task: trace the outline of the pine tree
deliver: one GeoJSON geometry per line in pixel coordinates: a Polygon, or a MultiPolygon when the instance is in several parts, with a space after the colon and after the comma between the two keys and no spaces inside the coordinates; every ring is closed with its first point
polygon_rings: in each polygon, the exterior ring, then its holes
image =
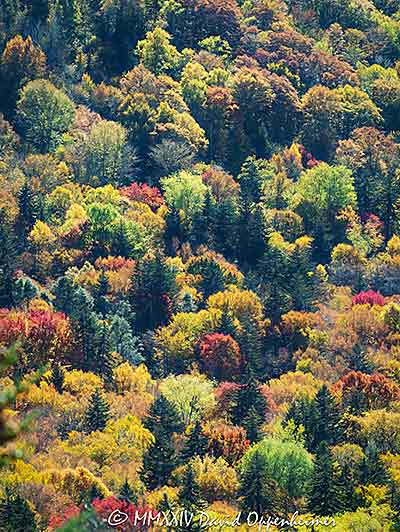
{"type": "Polygon", "coordinates": [[[217,328],[216,332],[231,336],[232,338],[236,339],[237,335],[237,329],[236,329],[233,321],[232,316],[227,305],[222,308],[222,314],[221,319],[217,328]]]}
{"type": "Polygon", "coordinates": [[[176,208],[172,207],[167,213],[166,220],[166,226],[164,234],[164,238],[166,249],[167,255],[174,256],[182,240],[182,231],[179,213],[176,208]]]}
{"type": "Polygon", "coordinates": [[[246,431],[247,437],[252,443],[260,441],[264,435],[260,427],[262,426],[265,420],[265,415],[263,418],[257,411],[255,407],[251,407],[248,412],[245,418],[243,419],[242,424],[246,431]]]}
{"type": "Polygon", "coordinates": [[[183,423],[174,405],[161,394],[153,403],[148,414],[144,420],[143,423],[146,428],[152,432],[155,437],[160,432],[170,436],[175,432],[182,432],[183,428],[183,423]]]}
{"type": "Polygon", "coordinates": [[[63,392],[64,378],[64,370],[61,366],[60,364],[54,364],[52,371],[51,378],[51,382],[58,393],[62,394],[63,392]]]}
{"type": "Polygon", "coordinates": [[[174,274],[167,265],[163,256],[159,252],[155,256],[147,257],[142,261],[139,264],[132,280],[132,288],[129,295],[131,304],[136,316],[136,330],[141,331],[152,330],[168,322],[170,315],[170,302],[176,291],[176,283],[174,274]]]}
{"type": "Polygon", "coordinates": [[[133,489],[131,487],[127,479],[126,478],[124,483],[125,484],[123,484],[119,494],[119,499],[126,501],[131,504],[137,505],[138,501],[138,499],[137,495],[133,489]]]}
{"type": "Polygon", "coordinates": [[[276,482],[265,474],[265,459],[259,451],[255,451],[249,466],[245,468],[241,475],[240,482],[241,507],[246,512],[257,512],[260,516],[266,512],[277,515],[279,512],[279,489],[276,482]]]}
{"type": "Polygon", "coordinates": [[[360,371],[366,374],[372,374],[374,370],[374,366],[368,358],[368,356],[364,349],[357,343],[353,348],[351,353],[349,356],[349,368],[355,371],[360,371]]]}
{"type": "Polygon", "coordinates": [[[240,425],[247,417],[250,411],[253,410],[252,419],[253,423],[257,419],[260,427],[264,423],[267,409],[267,402],[257,382],[254,378],[251,378],[247,384],[241,386],[236,393],[235,401],[235,405],[233,413],[233,422],[240,425]]]}
{"type": "Polygon", "coordinates": [[[40,211],[38,199],[33,192],[27,181],[26,181],[20,190],[18,196],[18,200],[19,214],[17,222],[17,228],[21,244],[24,245],[26,242],[26,238],[29,233],[30,232],[39,216],[39,211],[40,211]]]}
{"type": "Polygon", "coordinates": [[[110,411],[109,406],[103,394],[100,389],[97,389],[92,396],[89,405],[88,409],[86,413],[84,426],[87,433],[90,433],[96,431],[100,431],[104,429],[110,417],[110,411]]]}
{"type": "Polygon", "coordinates": [[[215,208],[214,225],[213,223],[215,245],[216,249],[228,259],[233,259],[237,257],[238,235],[238,228],[239,212],[237,202],[231,198],[227,198],[218,203],[215,208]]]}
{"type": "Polygon", "coordinates": [[[166,484],[168,481],[172,472],[176,466],[176,460],[175,451],[172,445],[170,435],[163,430],[160,426],[157,432],[156,439],[147,450],[143,458],[143,465],[140,473],[140,477],[142,481],[149,490],[153,490],[166,484]]]}
{"type": "Polygon", "coordinates": [[[0,530],[3,532],[34,532],[38,530],[38,528],[35,514],[26,500],[21,497],[18,493],[14,493],[7,489],[6,491],[5,497],[0,500],[0,530]]]}
{"type": "Polygon", "coordinates": [[[181,455],[182,461],[187,461],[196,456],[202,457],[206,454],[208,445],[208,440],[203,431],[200,421],[196,421],[196,422],[189,436],[186,441],[183,449],[181,455]]]}
{"type": "Polygon", "coordinates": [[[202,529],[199,519],[198,513],[206,506],[201,496],[200,487],[195,478],[195,477],[192,465],[189,463],[183,476],[181,488],[179,495],[179,504],[186,513],[187,519],[186,519],[183,527],[179,526],[177,528],[178,531],[185,531],[196,532],[202,529]]]}
{"type": "Polygon", "coordinates": [[[331,394],[327,386],[323,385],[317,394],[314,401],[314,405],[316,413],[316,424],[313,428],[314,436],[314,449],[323,441],[325,441],[330,445],[338,443],[340,439],[340,413],[339,408],[334,398],[331,394]]]}
{"type": "Polygon", "coordinates": [[[15,237],[13,228],[2,219],[3,218],[0,214],[0,308],[9,308],[15,304],[14,299],[14,273],[17,266],[17,257],[15,237]]]}
{"type": "Polygon", "coordinates": [[[239,337],[239,341],[240,351],[245,360],[245,371],[247,374],[247,378],[255,377],[260,379],[263,375],[262,348],[262,340],[259,327],[251,317],[247,317],[241,322],[242,330],[239,337]]]}
{"type": "Polygon", "coordinates": [[[325,440],[319,446],[317,450],[313,475],[310,492],[309,503],[310,511],[321,516],[330,516],[341,512],[345,506],[345,491],[338,473],[334,465],[330,449],[325,440]]]}
{"type": "Polygon", "coordinates": [[[94,296],[95,302],[95,307],[96,311],[100,313],[104,316],[109,312],[111,306],[109,301],[106,297],[109,291],[109,283],[107,275],[103,271],[99,277],[98,283],[95,288],[94,296]]]}

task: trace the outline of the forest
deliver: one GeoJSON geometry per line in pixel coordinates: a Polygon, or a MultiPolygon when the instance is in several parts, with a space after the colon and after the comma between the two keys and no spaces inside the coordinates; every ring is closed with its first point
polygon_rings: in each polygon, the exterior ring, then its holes
{"type": "Polygon", "coordinates": [[[151,528],[155,532],[280,530],[306,532],[400,532],[400,0],[0,0],[0,532],[127,532],[151,528]],[[192,517],[188,520],[160,519],[184,512],[192,517]]]}

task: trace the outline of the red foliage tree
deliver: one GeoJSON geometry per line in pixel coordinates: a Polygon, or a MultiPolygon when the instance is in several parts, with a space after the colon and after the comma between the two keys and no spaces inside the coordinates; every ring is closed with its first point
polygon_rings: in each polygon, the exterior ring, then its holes
{"type": "Polygon", "coordinates": [[[151,209],[155,211],[162,205],[164,204],[164,200],[159,189],[156,187],[150,187],[149,185],[145,184],[132,183],[129,187],[125,187],[121,189],[122,194],[128,197],[130,200],[145,203],[150,206],[151,209]]]}
{"type": "Polygon", "coordinates": [[[384,306],[386,301],[384,296],[383,296],[378,292],[371,290],[363,291],[352,297],[352,305],[359,305],[363,304],[376,305],[384,306]]]}
{"type": "Polygon", "coordinates": [[[239,345],[230,335],[226,335],[219,333],[205,335],[200,346],[200,355],[207,372],[218,380],[225,378],[233,378],[240,373],[241,363],[241,358],[239,345]]]}
{"type": "Polygon", "coordinates": [[[56,530],[60,528],[65,524],[72,518],[77,516],[80,512],[80,508],[74,504],[68,507],[60,514],[55,515],[51,516],[48,524],[49,530],[56,530]]]}
{"type": "Polygon", "coordinates": [[[333,387],[334,392],[341,396],[343,406],[349,408],[357,413],[367,410],[385,408],[392,402],[400,400],[400,387],[382,374],[367,375],[359,371],[351,371],[342,377],[333,387]]]}
{"type": "Polygon", "coordinates": [[[70,326],[69,319],[62,313],[49,310],[31,310],[26,312],[4,311],[0,312],[0,342],[6,345],[10,345],[18,340],[22,343],[22,347],[25,354],[22,361],[30,368],[37,368],[46,363],[50,359],[60,359],[65,357],[69,353],[69,349],[72,343],[72,332],[70,326]]]}
{"type": "Polygon", "coordinates": [[[124,500],[120,500],[112,496],[104,499],[95,499],[92,503],[93,508],[102,519],[107,522],[110,516],[114,512],[121,512],[121,514],[125,514],[129,517],[125,522],[113,527],[114,530],[126,532],[142,529],[148,529],[151,522],[151,518],[155,518],[157,516],[157,512],[148,506],[138,507],[124,500]]]}

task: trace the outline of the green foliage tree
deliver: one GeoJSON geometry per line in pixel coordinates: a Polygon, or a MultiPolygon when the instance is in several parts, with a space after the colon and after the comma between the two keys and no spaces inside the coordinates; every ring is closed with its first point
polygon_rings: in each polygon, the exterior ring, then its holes
{"type": "Polygon", "coordinates": [[[75,115],[74,105],[67,95],[57,88],[51,83],[45,80],[35,80],[26,84],[21,91],[17,106],[17,117],[20,130],[24,138],[34,149],[40,153],[45,153],[55,150],[62,140],[62,135],[67,132],[73,122],[75,115]]]}

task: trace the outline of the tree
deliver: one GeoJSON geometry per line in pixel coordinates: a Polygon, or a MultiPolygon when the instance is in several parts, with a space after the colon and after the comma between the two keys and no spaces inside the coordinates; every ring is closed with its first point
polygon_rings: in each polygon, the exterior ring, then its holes
{"type": "Polygon", "coordinates": [[[105,428],[108,421],[110,417],[110,411],[108,403],[100,389],[96,389],[96,390],[92,396],[89,406],[85,415],[85,421],[84,423],[86,432],[89,433],[96,431],[102,430],[105,428]]]}
{"type": "Polygon", "coordinates": [[[132,286],[129,296],[136,319],[136,328],[140,331],[155,329],[158,327],[167,323],[171,314],[171,297],[175,294],[176,286],[174,275],[167,265],[161,254],[157,253],[156,255],[149,255],[139,262],[133,279],[132,286]]]}
{"type": "Polygon", "coordinates": [[[14,493],[9,490],[7,490],[4,497],[0,501],[0,527],[3,532],[35,532],[39,530],[36,516],[28,502],[17,493],[14,493]]]}
{"type": "Polygon", "coordinates": [[[134,490],[132,489],[130,484],[126,478],[124,483],[125,484],[123,484],[119,494],[119,499],[121,499],[130,503],[137,505],[138,501],[138,498],[134,490]]]}
{"type": "Polygon", "coordinates": [[[240,463],[240,471],[241,475],[245,475],[251,472],[254,476],[254,470],[258,468],[261,478],[273,479],[277,483],[279,487],[285,491],[290,498],[296,498],[306,495],[308,484],[312,478],[313,470],[313,462],[312,457],[304,448],[302,444],[290,439],[287,442],[277,438],[268,437],[253,445],[244,455],[240,463]]]}
{"type": "Polygon", "coordinates": [[[0,87],[0,94],[1,106],[7,115],[12,115],[19,90],[29,81],[35,79],[44,77],[46,66],[46,57],[40,48],[34,45],[31,37],[29,36],[24,40],[19,34],[8,41],[1,56],[0,63],[0,76],[1,80],[0,87]]]}
{"type": "Polygon", "coordinates": [[[197,456],[203,457],[206,454],[208,445],[208,439],[203,430],[201,424],[199,420],[197,420],[194,425],[186,441],[181,453],[181,459],[185,462],[197,456]]]}
{"type": "Polygon", "coordinates": [[[241,506],[245,512],[257,512],[258,515],[262,515],[267,512],[269,514],[275,514],[279,513],[280,507],[280,491],[277,482],[268,476],[265,463],[266,457],[259,451],[255,451],[250,464],[242,470],[240,480],[240,486],[241,506]]]}
{"type": "Polygon", "coordinates": [[[254,377],[250,377],[247,383],[240,386],[236,392],[235,405],[233,412],[233,420],[235,424],[241,424],[247,417],[251,410],[253,411],[252,416],[253,421],[257,418],[259,429],[264,422],[265,422],[267,409],[267,402],[258,383],[254,377]]]}
{"type": "Polygon", "coordinates": [[[304,118],[302,126],[302,141],[306,147],[318,159],[328,160],[333,156],[338,138],[338,129],[340,125],[340,97],[336,92],[320,85],[317,85],[309,90],[304,96],[302,101],[304,118]]]}
{"type": "Polygon", "coordinates": [[[86,182],[91,183],[94,179],[98,184],[103,185],[110,183],[116,185],[129,184],[129,167],[133,162],[132,155],[127,142],[127,133],[124,127],[115,122],[103,120],[94,125],[83,145],[83,150],[84,158],[82,171],[86,182]]]}
{"type": "Polygon", "coordinates": [[[45,153],[55,150],[62,140],[62,136],[71,126],[75,116],[75,111],[74,106],[69,97],[51,83],[45,80],[35,80],[26,84],[21,91],[17,106],[17,119],[21,133],[25,139],[34,149],[40,153],[45,153]]]}
{"type": "Polygon", "coordinates": [[[150,430],[156,437],[159,431],[161,431],[166,435],[170,436],[175,432],[182,432],[183,428],[182,421],[173,403],[169,401],[161,394],[153,403],[148,414],[144,420],[144,426],[150,430]]]}
{"type": "Polygon", "coordinates": [[[304,219],[306,231],[310,232],[315,238],[316,244],[323,254],[326,254],[326,250],[331,248],[332,244],[337,243],[340,238],[340,223],[337,219],[338,213],[346,207],[355,206],[357,198],[354,187],[354,182],[351,171],[343,166],[331,166],[323,163],[301,174],[296,190],[292,206],[304,219]]]}
{"type": "Polygon", "coordinates": [[[330,449],[327,443],[324,440],[317,449],[314,472],[311,483],[309,502],[310,510],[320,516],[329,516],[340,512],[344,509],[345,499],[344,488],[339,477],[339,475],[334,465],[330,449]]]}
{"type": "Polygon", "coordinates": [[[330,445],[338,443],[340,440],[341,435],[340,426],[340,413],[338,405],[335,399],[330,392],[327,386],[323,385],[317,394],[314,402],[316,411],[316,423],[315,430],[314,445],[318,446],[320,442],[326,441],[330,445]]]}
{"type": "Polygon", "coordinates": [[[146,452],[143,458],[143,465],[140,471],[140,477],[141,479],[150,491],[167,484],[168,481],[172,472],[176,466],[176,458],[175,451],[171,442],[170,435],[161,426],[157,432],[156,440],[146,452]]]}
{"type": "Polygon", "coordinates": [[[205,336],[200,345],[200,357],[207,371],[210,375],[218,380],[231,380],[238,377],[241,369],[241,359],[239,346],[235,340],[230,336],[224,335],[220,333],[213,333],[205,336]]]}
{"type": "Polygon", "coordinates": [[[51,377],[51,381],[54,387],[58,393],[62,394],[63,392],[64,378],[65,378],[64,374],[64,370],[60,364],[55,364],[53,367],[51,377]]]}
{"type": "Polygon", "coordinates": [[[173,71],[178,65],[180,59],[180,55],[177,49],[170,43],[171,37],[166,31],[158,27],[152,31],[148,32],[144,40],[138,42],[137,47],[137,54],[141,62],[152,72],[157,75],[164,73],[173,71]]]}

